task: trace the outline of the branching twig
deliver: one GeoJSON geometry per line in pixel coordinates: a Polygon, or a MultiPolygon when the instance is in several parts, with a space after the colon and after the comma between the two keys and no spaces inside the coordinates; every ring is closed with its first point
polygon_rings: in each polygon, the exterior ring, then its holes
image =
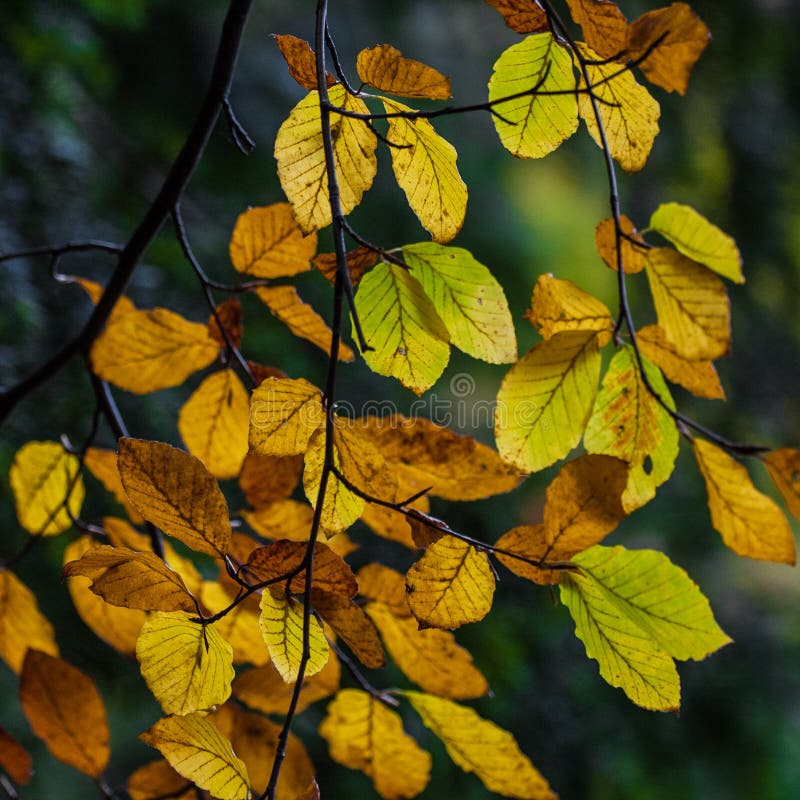
{"type": "Polygon", "coordinates": [[[6,253],[0,253],[0,262],[42,255],[49,255],[55,258],[69,252],[100,251],[116,254],[123,252],[124,246],[116,243],[92,239],[77,240],[54,245],[49,245],[6,253]]]}
{"type": "Polygon", "coordinates": [[[397,708],[400,702],[386,691],[379,690],[370,683],[363,674],[355,662],[333,641],[328,641],[330,647],[352,676],[361,687],[375,699],[391,707],[397,708]]]}

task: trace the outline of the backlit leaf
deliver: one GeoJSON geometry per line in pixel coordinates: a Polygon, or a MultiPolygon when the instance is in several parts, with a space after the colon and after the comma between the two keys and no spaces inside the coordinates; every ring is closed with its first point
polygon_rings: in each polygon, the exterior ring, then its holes
{"type": "Polygon", "coordinates": [[[669,342],[673,344],[677,353],[684,358],[691,360],[713,360],[726,354],[730,348],[730,312],[729,301],[724,284],[718,277],[701,265],[670,248],[653,248],[647,254],[647,275],[658,317],[658,322],[669,342]]]}
{"type": "MultiPolygon", "coordinates": [[[[303,636],[304,612],[302,604],[283,595],[276,597],[267,590],[262,593],[260,624],[262,635],[269,651],[273,663],[286,683],[295,683],[298,678],[303,648],[303,636]]],[[[327,662],[330,654],[323,630],[316,618],[311,614],[308,628],[310,657],[306,665],[305,676],[310,677],[321,671],[327,662]]]]}
{"type": "Polygon", "coordinates": [[[745,467],[720,448],[706,441],[694,438],[693,445],[695,455],[706,484],[713,527],[721,534],[725,544],[737,554],[751,558],[790,564],[796,564],[796,552],[794,538],[786,517],[774,501],[757,490],[753,484],[745,467]]]}
{"type": "Polygon", "coordinates": [[[5,569],[0,569],[0,656],[16,674],[21,671],[26,652],[29,647],[55,656],[59,653],[52,626],[40,611],[34,594],[12,573],[5,569]]]}
{"type": "MultiPolygon", "coordinates": [[[[309,91],[317,89],[316,66],[316,56],[308,42],[292,35],[273,35],[278,47],[287,64],[291,77],[302,87],[309,91]]],[[[334,85],[335,80],[331,75],[327,73],[326,80],[328,86],[334,85]]]]}
{"type": "Polygon", "coordinates": [[[408,605],[404,576],[395,570],[378,563],[374,562],[361,567],[357,575],[360,595],[380,603],[388,608],[395,617],[411,617],[411,612],[408,605]]]}
{"type": "Polygon", "coordinates": [[[149,310],[136,310],[111,320],[103,332],[95,341],[91,350],[92,369],[98,377],[135,394],[143,394],[180,385],[193,373],[210,365],[218,357],[219,345],[211,336],[205,324],[190,322],[174,312],[164,308],[149,310]]]}
{"type": "Polygon", "coordinates": [[[221,348],[227,348],[228,343],[223,333],[223,329],[233,347],[240,347],[244,332],[243,319],[243,310],[241,304],[237,298],[233,297],[215,307],[215,314],[210,314],[208,321],[209,334],[221,348]]]}
{"type": "MultiPolygon", "coordinates": [[[[391,143],[390,151],[394,173],[399,185],[404,192],[410,207],[424,227],[436,242],[447,242],[453,239],[462,227],[465,216],[468,192],[456,166],[457,153],[454,147],[436,132],[430,122],[423,118],[389,117],[388,139],[391,143]]],[[[396,101],[382,98],[383,105],[388,114],[412,112],[410,108],[396,101]]]]}
{"type": "Polygon", "coordinates": [[[628,35],[628,24],[624,15],[612,0],[566,0],[573,19],[582,28],[583,36],[588,46],[604,58],[610,58],[622,55],[625,49],[628,35]]]}
{"type": "Polygon", "coordinates": [[[371,778],[378,794],[387,800],[402,800],[415,797],[428,785],[432,758],[404,730],[400,716],[367,693],[356,689],[345,689],[329,704],[326,716],[319,728],[320,735],[327,740],[331,757],[345,766],[362,771],[371,778]]]}
{"type": "Polygon", "coordinates": [[[93,447],[89,447],[84,454],[83,464],[103,485],[125,509],[128,516],[134,524],[140,524],[144,521],[142,517],[130,502],[121,481],[117,465],[117,455],[116,451],[93,447]]]}
{"type": "Polygon", "coordinates": [[[545,30],[548,26],[546,14],[540,5],[534,0],[485,0],[489,4],[502,14],[508,27],[519,33],[527,33],[545,30]]]}
{"type": "Polygon", "coordinates": [[[29,783],[31,776],[31,758],[27,751],[11,736],[4,729],[0,727],[0,770],[6,773],[15,783],[23,785],[29,783]]]}
{"type": "MultiPolygon", "coordinates": [[[[646,247],[643,240],[630,219],[624,214],[619,216],[621,232],[630,238],[622,238],[622,247],[623,269],[626,274],[635,274],[645,269],[647,263],[645,257],[646,247]],[[642,246],[638,247],[629,239],[640,242],[642,246]]],[[[609,217],[598,223],[595,232],[595,241],[598,252],[606,265],[616,271],[618,266],[617,261],[616,231],[613,218],[609,217]]]]}
{"type": "Polygon", "coordinates": [[[499,390],[495,412],[495,437],[499,453],[506,461],[527,472],[535,472],[548,466],[567,455],[580,441],[596,394],[601,362],[596,334],[590,331],[564,331],[534,346],[506,375],[499,390]]]}
{"type": "Polygon", "coordinates": [[[546,533],[543,522],[533,525],[516,526],[504,534],[496,541],[494,555],[504,566],[516,575],[540,585],[558,584],[561,570],[542,568],[530,561],[554,563],[557,559],[553,557],[553,545],[546,533]],[[545,554],[550,554],[550,559],[545,559],[545,554]]]}
{"type": "Polygon", "coordinates": [[[120,438],[118,466],[122,481],[130,500],[147,520],[196,551],[214,556],[224,556],[230,543],[231,530],[226,501],[214,478],[196,457],[161,442],[120,438]]]}
{"type": "Polygon", "coordinates": [[[556,800],[557,796],[551,790],[547,782],[520,749],[513,736],[493,723],[481,717],[471,708],[457,704],[452,701],[413,691],[405,691],[404,695],[411,703],[424,723],[444,744],[453,762],[466,772],[474,772],[487,789],[498,794],[523,800],[556,800]]]}
{"type": "MultiPolygon", "coordinates": [[[[603,379],[602,388],[598,394],[584,436],[584,445],[589,453],[603,454],[625,460],[629,465],[628,483],[622,497],[623,508],[629,513],[643,505],[655,496],[656,488],[666,481],[672,473],[678,452],[679,436],[677,428],[671,416],[653,396],[645,385],[632,347],[626,346],[615,354],[603,379]]],[[[674,403],[659,370],[643,358],[644,365],[650,385],[670,408],[674,408],[674,403]]]]}
{"type": "Polygon", "coordinates": [[[353,423],[349,417],[343,415],[334,419],[334,441],[339,460],[339,469],[347,481],[360,491],[387,501],[394,501],[398,492],[398,479],[368,432],[353,423]]]}
{"type": "Polygon", "coordinates": [[[174,770],[169,763],[163,760],[157,760],[149,763],[137,769],[128,779],[126,788],[131,800],[155,800],[159,798],[168,797],[172,800],[197,800],[196,789],[194,785],[174,770]]]}
{"type": "Polygon", "coordinates": [[[800,519],[800,451],[789,448],[784,448],[774,451],[764,456],[763,461],[774,483],[779,490],[789,510],[796,518],[800,519]]]}
{"type": "Polygon", "coordinates": [[[420,243],[403,247],[403,257],[410,269],[413,277],[417,279],[432,302],[449,333],[453,344],[468,354],[492,363],[513,363],[517,356],[516,338],[513,323],[505,295],[500,285],[487,268],[463,248],[447,247],[434,243],[420,243]]]}
{"type": "MultiPolygon", "coordinates": [[[[613,157],[626,172],[634,172],[642,169],[652,149],[654,140],[659,131],[660,106],[645,87],[636,82],[630,69],[615,62],[604,62],[600,55],[589,48],[579,44],[584,58],[602,63],[587,64],[586,68],[592,92],[598,99],[597,108],[604,127],[610,151],[613,157]]],[[[585,91],[578,96],[578,108],[590,134],[597,144],[602,147],[598,123],[590,96],[585,91]]],[[[587,90],[586,82],[581,75],[579,89],[587,90]]]]}
{"type": "Polygon", "coordinates": [[[485,553],[477,551],[474,546],[452,536],[445,536],[429,546],[423,555],[408,571],[406,579],[409,607],[422,626],[453,629],[467,623],[481,620],[490,611],[495,587],[494,576],[485,553]]]}
{"type": "Polygon", "coordinates": [[[186,716],[171,716],[161,719],[139,738],[147,744],[159,750],[175,770],[200,788],[209,790],[214,797],[220,800],[247,800],[249,796],[249,781],[245,764],[234,755],[230,743],[208,719],[198,714],[191,714],[186,716]]]}
{"type": "MultiPolygon", "coordinates": [[[[352,286],[356,287],[367,269],[375,265],[380,259],[379,255],[373,250],[364,246],[360,246],[354,250],[347,253],[346,258],[352,286]]],[[[334,284],[338,267],[336,253],[319,253],[313,260],[313,264],[325,277],[330,283],[334,284]]]]}
{"type": "Polygon", "coordinates": [[[220,479],[237,477],[248,449],[249,395],[241,381],[233,370],[225,369],[208,376],[200,385],[181,408],[178,419],[178,429],[189,451],[203,462],[211,474],[220,479]]]}
{"type": "Polygon", "coordinates": [[[271,503],[256,511],[252,512],[244,511],[242,515],[253,530],[261,536],[268,539],[276,539],[287,538],[293,541],[306,541],[309,535],[313,518],[313,508],[307,503],[289,499],[271,503]]]}
{"type": "Polygon", "coordinates": [[[94,778],[100,778],[110,759],[109,732],[104,704],[91,678],[75,667],[57,657],[31,648],[26,654],[20,678],[20,699],[23,710],[35,734],[44,741],[51,753],[59,760],[94,778]]]}
{"type": "Polygon", "coordinates": [[[244,460],[238,480],[239,486],[244,493],[249,505],[256,509],[262,508],[277,500],[281,500],[291,495],[298,484],[302,470],[303,459],[301,455],[285,456],[260,455],[251,452],[244,460]]]}
{"type": "MultiPolygon", "coordinates": [[[[233,648],[233,664],[249,663],[259,667],[269,662],[269,656],[259,629],[258,622],[260,611],[256,597],[252,596],[246,600],[240,602],[225,615],[214,623],[214,627],[218,634],[233,648]]],[[[233,589],[231,594],[218,582],[204,581],[201,590],[201,598],[203,605],[210,613],[214,614],[231,606],[237,593],[233,589]]]]}
{"type": "MultiPolygon", "coordinates": [[[[274,152],[278,165],[278,175],[284,192],[292,205],[300,228],[306,233],[326,227],[331,221],[327,173],[323,145],[319,97],[317,91],[312,91],[296,105],[281,126],[276,137],[274,152]]],[[[346,215],[359,204],[363,193],[371,186],[377,167],[374,153],[377,142],[376,137],[363,121],[339,115],[332,111],[331,123],[335,165],[341,193],[342,212],[346,215]]],[[[329,88],[329,102],[353,112],[367,114],[369,110],[362,100],[347,93],[342,86],[336,85],[329,88]]]]}
{"type": "Polygon", "coordinates": [[[312,602],[315,609],[323,619],[347,645],[362,664],[368,668],[375,669],[383,667],[385,663],[383,648],[374,624],[360,605],[349,598],[312,588],[312,602]]]}
{"type": "Polygon", "coordinates": [[[192,615],[179,611],[170,613],[156,612],[145,622],[137,642],[136,653],[142,675],[149,688],[167,714],[185,715],[209,709],[224,702],[229,696],[234,673],[232,662],[232,648],[219,634],[213,626],[192,621],[192,615]]]}
{"type": "Polygon", "coordinates": [[[230,240],[229,251],[232,264],[238,272],[265,278],[292,276],[310,269],[310,261],[317,249],[317,237],[315,231],[305,236],[296,221],[289,203],[276,203],[269,206],[249,208],[238,217],[230,240]]]}
{"type": "Polygon", "coordinates": [[[82,507],[85,491],[82,479],[79,475],[80,463],[78,457],[67,452],[60,443],[45,441],[31,441],[22,446],[15,455],[9,474],[9,481],[15,498],[17,518],[22,528],[34,535],[52,536],[69,529],[72,525],[71,517],[78,517],[82,507]]]}
{"type": "MultiPolygon", "coordinates": [[[[399,543],[411,549],[417,549],[413,538],[411,525],[405,513],[389,508],[375,504],[368,503],[365,508],[360,520],[370,528],[373,532],[382,537],[399,543]]],[[[409,506],[427,514],[431,508],[427,497],[423,496],[413,501],[409,506]]]]}
{"type": "Polygon", "coordinates": [[[403,57],[401,52],[390,45],[378,45],[360,51],[357,57],[356,67],[359,76],[363,82],[381,91],[398,96],[444,100],[451,98],[450,80],[436,69],[413,59],[403,57]]]}
{"type": "Polygon", "coordinates": [[[457,644],[452,633],[434,628],[420,630],[415,619],[407,616],[397,617],[385,604],[374,602],[367,605],[366,612],[378,628],[387,650],[398,668],[412,681],[421,687],[426,692],[455,699],[466,699],[483,696],[488,693],[488,685],[485,678],[475,665],[469,652],[457,644]]]}
{"type": "Polygon", "coordinates": [[[506,49],[495,63],[489,85],[489,100],[499,116],[493,114],[492,119],[503,146],[515,156],[526,158],[541,158],[553,151],[576,131],[578,126],[578,106],[573,92],[576,82],[570,52],[557,42],[550,32],[535,33],[506,49]],[[557,94],[535,94],[534,88],[543,93],[552,92],[557,94]],[[509,101],[495,102],[513,96],[509,101]]]}
{"type": "Polygon", "coordinates": [[[670,241],[682,254],[736,283],[741,284],[745,281],[742,271],[742,259],[735,241],[692,208],[678,203],[667,203],[659,206],[651,216],[650,227],[670,241]]]}
{"type": "Polygon", "coordinates": [[[374,349],[362,353],[369,367],[378,374],[396,377],[405,386],[420,395],[434,384],[449,362],[449,335],[433,304],[417,281],[407,271],[396,265],[383,263],[377,266],[362,279],[356,297],[356,305],[367,342],[374,349]]]}
{"type": "MultiPolygon", "coordinates": [[[[101,298],[105,289],[102,285],[94,281],[78,276],[62,276],[58,279],[76,283],[81,286],[88,296],[92,303],[96,305],[101,298]]],[[[136,309],[135,304],[126,296],[122,294],[116,302],[109,317],[110,320],[136,309]]]]}

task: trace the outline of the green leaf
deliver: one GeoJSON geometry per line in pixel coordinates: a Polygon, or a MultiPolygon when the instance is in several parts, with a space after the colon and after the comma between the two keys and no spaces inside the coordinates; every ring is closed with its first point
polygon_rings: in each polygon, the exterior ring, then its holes
{"type": "Polygon", "coordinates": [[[403,247],[403,256],[413,275],[422,286],[448,330],[453,344],[468,354],[491,363],[508,363],[516,361],[517,350],[514,326],[503,289],[486,266],[480,263],[465,249],[439,245],[435,243],[420,243],[403,247]]]}

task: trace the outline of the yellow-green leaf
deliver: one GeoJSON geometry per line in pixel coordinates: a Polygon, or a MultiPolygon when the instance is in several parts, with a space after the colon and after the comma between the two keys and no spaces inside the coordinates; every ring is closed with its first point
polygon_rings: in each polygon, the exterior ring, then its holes
{"type": "Polygon", "coordinates": [[[9,480],[15,500],[17,517],[21,526],[32,535],[54,536],[72,526],[71,517],[78,517],[82,507],[85,491],[78,457],[67,452],[59,442],[31,441],[22,446],[16,453],[9,474],[9,480]]]}
{"type": "Polygon", "coordinates": [[[197,711],[204,711],[224,702],[230,695],[234,671],[232,664],[232,648],[211,625],[204,625],[193,621],[189,613],[179,612],[156,612],[144,624],[137,640],[136,653],[142,675],[151,691],[167,714],[187,715],[197,711]]]}
{"type": "Polygon", "coordinates": [[[773,500],[757,490],[753,484],[745,467],[735,460],[719,447],[701,439],[693,439],[694,452],[705,481],[708,494],[708,503],[714,528],[720,533],[725,544],[738,554],[746,557],[794,565],[797,561],[794,537],[785,515],[773,500]]]}
{"type": "MultiPolygon", "coordinates": [[[[411,119],[400,117],[389,117],[388,139],[392,145],[390,149],[393,168],[398,184],[404,192],[410,206],[425,229],[429,231],[435,242],[447,242],[454,238],[463,225],[466,209],[468,192],[456,166],[457,153],[454,147],[437,133],[429,121],[423,118],[411,119]]],[[[390,114],[412,112],[410,108],[396,101],[381,98],[386,112],[390,114]]]]}
{"type": "Polygon", "coordinates": [[[369,367],[378,374],[396,377],[405,386],[419,395],[432,386],[447,366],[450,352],[448,332],[432,303],[417,280],[396,264],[379,264],[361,280],[356,297],[356,305],[366,340],[373,349],[362,353],[369,367]]]}
{"type": "MultiPolygon", "coordinates": [[[[298,678],[303,649],[304,608],[300,603],[283,595],[277,597],[266,590],[262,593],[260,624],[262,635],[269,651],[273,663],[286,683],[295,683],[298,678]]],[[[321,671],[328,661],[330,652],[322,627],[315,617],[311,614],[308,627],[310,657],[305,668],[305,677],[310,677],[321,671]]]]}
{"type": "Polygon", "coordinates": [[[534,34],[506,49],[495,63],[489,85],[489,100],[497,114],[491,117],[503,146],[515,156],[527,158],[541,158],[554,150],[578,129],[578,107],[574,92],[576,81],[569,51],[557,42],[549,31],[534,34]],[[534,88],[542,92],[565,92],[562,94],[535,94],[534,88]],[[511,96],[514,98],[503,102],[496,101],[511,96]]]}
{"type": "Polygon", "coordinates": [[[548,466],[567,455],[580,442],[596,393],[601,363],[597,335],[590,331],[564,331],[538,344],[506,373],[498,394],[495,415],[495,434],[498,451],[505,460],[527,472],[535,472],[548,466]]]}
{"type": "MultiPolygon", "coordinates": [[[[278,164],[278,174],[283,190],[293,207],[296,218],[303,232],[308,233],[325,227],[331,223],[331,211],[328,193],[328,182],[321,126],[320,101],[318,91],[312,91],[292,109],[289,116],[280,127],[275,142],[274,154],[278,164]]],[[[374,153],[378,139],[363,121],[331,112],[331,122],[335,167],[340,188],[342,210],[346,215],[358,205],[364,192],[371,186],[378,165],[374,153]]],[[[336,85],[329,88],[329,102],[353,112],[367,114],[369,110],[362,100],[347,93],[342,86],[336,85]]]]}
{"type": "Polygon", "coordinates": [[[184,716],[172,716],[161,719],[139,738],[147,744],[159,750],[175,770],[200,788],[208,790],[218,800],[246,800],[250,797],[247,771],[244,763],[234,755],[230,743],[209,720],[197,713],[184,716]]]}
{"type": "Polygon", "coordinates": [[[404,800],[415,797],[426,788],[430,777],[431,757],[404,730],[400,716],[366,692],[355,689],[346,689],[339,692],[334,700],[328,705],[327,714],[319,729],[320,735],[327,740],[331,757],[345,766],[362,771],[371,778],[378,794],[387,800],[404,800]]]}
{"type": "Polygon", "coordinates": [[[523,800],[558,800],[547,782],[521,750],[513,736],[493,723],[481,717],[471,708],[457,704],[452,701],[413,691],[404,691],[404,695],[421,717],[424,724],[444,743],[448,753],[455,764],[466,772],[474,772],[489,790],[498,794],[523,800]]]}
{"type": "Polygon", "coordinates": [[[403,247],[403,256],[411,271],[412,276],[417,279],[430,299],[448,331],[453,344],[468,354],[492,363],[510,363],[517,359],[517,350],[514,326],[503,289],[487,268],[463,248],[447,247],[434,243],[420,243],[403,247]]]}
{"type": "MultiPolygon", "coordinates": [[[[622,497],[623,508],[629,513],[643,505],[655,496],[656,488],[666,481],[672,473],[678,452],[679,436],[675,423],[668,412],[650,392],[644,382],[632,347],[626,346],[616,353],[609,366],[598,394],[584,436],[584,445],[588,452],[614,456],[629,463],[628,483],[622,497]]],[[[674,409],[674,403],[659,370],[643,358],[643,362],[650,385],[670,408],[674,409]]]]}
{"type": "Polygon", "coordinates": [[[660,205],[650,218],[650,227],[670,241],[684,255],[736,283],[741,284],[745,281],[742,269],[742,258],[734,240],[692,208],[688,206],[673,202],[660,205]]]}

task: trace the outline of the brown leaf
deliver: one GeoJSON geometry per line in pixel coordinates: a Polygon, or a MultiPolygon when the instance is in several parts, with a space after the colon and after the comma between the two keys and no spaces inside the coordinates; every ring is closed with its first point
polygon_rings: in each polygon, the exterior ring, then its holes
{"type": "MultiPolygon", "coordinates": [[[[233,346],[238,348],[241,344],[244,330],[243,325],[243,312],[241,304],[238,299],[234,297],[216,306],[216,314],[219,319],[233,346]]],[[[208,321],[209,333],[221,348],[228,346],[215,316],[211,314],[208,321]]]]}
{"type": "MultiPolygon", "coordinates": [[[[310,91],[318,89],[316,74],[316,55],[307,41],[289,34],[273,36],[288,66],[291,77],[302,87],[310,91]]],[[[328,86],[333,85],[336,81],[330,74],[326,74],[326,81],[328,86]]]]}
{"type": "Polygon", "coordinates": [[[485,0],[488,4],[502,14],[508,27],[519,33],[532,33],[547,30],[549,26],[545,12],[535,0],[485,0]]]}
{"type": "Polygon", "coordinates": [[[360,51],[357,57],[357,71],[362,81],[382,91],[399,96],[445,100],[451,97],[450,79],[434,68],[413,59],[403,57],[400,51],[390,45],[378,45],[360,51]]]}
{"type": "Polygon", "coordinates": [[[609,58],[622,55],[626,45],[628,26],[626,18],[617,5],[610,0],[567,0],[573,20],[581,26],[586,43],[597,53],[604,58],[609,58]]]}
{"type": "Polygon", "coordinates": [[[249,504],[256,509],[262,508],[275,501],[289,497],[298,484],[302,470],[303,460],[302,455],[290,456],[274,456],[251,453],[245,458],[238,480],[239,484],[249,504]]]}
{"type": "Polygon", "coordinates": [[[31,758],[27,751],[12,737],[2,728],[0,728],[0,770],[5,771],[15,783],[23,785],[27,784],[31,777],[31,758]]]}
{"type": "MultiPolygon", "coordinates": [[[[623,269],[626,274],[636,274],[645,269],[647,263],[645,257],[646,245],[630,219],[624,213],[620,218],[620,225],[622,233],[641,243],[642,247],[637,247],[627,238],[622,237],[622,247],[623,269]]],[[[606,265],[613,270],[617,271],[616,231],[613,218],[609,217],[598,223],[595,232],[595,241],[598,252],[606,265]]]]}
{"type": "MultiPolygon", "coordinates": [[[[379,262],[379,256],[374,250],[360,245],[356,250],[347,253],[347,263],[352,285],[356,287],[367,269],[379,262]]],[[[320,253],[313,259],[312,263],[325,277],[330,283],[334,283],[337,270],[337,258],[335,253],[320,253]]]]}
{"type": "Polygon", "coordinates": [[[385,662],[383,648],[374,625],[362,608],[351,599],[314,588],[312,592],[312,604],[323,619],[349,647],[363,665],[369,668],[382,668],[385,662]]]}
{"type": "Polygon", "coordinates": [[[800,450],[788,448],[784,448],[774,451],[765,456],[763,460],[773,481],[783,497],[789,510],[796,518],[800,520],[800,450]]]}
{"type": "Polygon", "coordinates": [[[91,678],[67,662],[37,650],[29,650],[26,655],[20,681],[20,699],[23,710],[35,734],[42,739],[55,757],[94,778],[100,778],[110,758],[109,740],[110,736],[103,702],[91,678]]]}
{"type": "Polygon", "coordinates": [[[284,371],[274,367],[260,364],[247,359],[247,363],[256,381],[256,384],[259,385],[265,380],[270,377],[274,378],[283,379],[289,377],[284,371]]]}

